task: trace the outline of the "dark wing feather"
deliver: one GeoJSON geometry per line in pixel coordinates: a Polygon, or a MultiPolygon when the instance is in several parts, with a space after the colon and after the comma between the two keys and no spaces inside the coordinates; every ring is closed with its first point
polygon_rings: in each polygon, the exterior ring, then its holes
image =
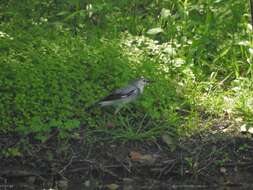
{"type": "Polygon", "coordinates": [[[129,91],[126,93],[117,93],[115,92],[107,96],[100,101],[100,102],[105,101],[111,101],[120,99],[128,97],[136,91],[138,89],[134,88],[136,89],[133,89],[129,91]]]}

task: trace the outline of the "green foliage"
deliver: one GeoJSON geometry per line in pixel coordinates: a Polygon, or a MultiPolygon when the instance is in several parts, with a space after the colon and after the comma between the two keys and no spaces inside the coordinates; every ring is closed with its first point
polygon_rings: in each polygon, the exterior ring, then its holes
{"type": "MultiPolygon", "coordinates": [[[[51,128],[64,126],[67,128],[79,127],[79,123],[77,119],[83,112],[84,106],[98,98],[103,89],[101,88],[103,85],[112,84],[112,80],[117,73],[127,69],[125,64],[117,57],[117,49],[111,44],[105,45],[101,47],[86,47],[84,40],[65,36],[61,37],[59,33],[52,36],[47,37],[52,38],[58,37],[54,41],[48,40],[39,36],[29,36],[29,40],[22,42],[28,36],[25,34],[15,37],[10,43],[11,47],[5,48],[3,42],[1,48],[3,53],[1,59],[1,83],[0,83],[2,95],[0,99],[1,111],[1,123],[2,129],[13,129],[9,126],[15,127],[15,130],[26,132],[40,132],[47,131],[51,128]],[[109,61],[113,61],[111,68],[111,73],[108,77],[105,69],[109,61]],[[98,97],[93,96],[95,91],[98,97]],[[115,53],[112,57],[111,52],[115,53]]],[[[6,38],[1,40],[6,43],[6,38]]]]}
{"type": "Polygon", "coordinates": [[[17,157],[22,155],[22,154],[19,149],[14,147],[15,148],[12,148],[2,149],[0,153],[1,157],[3,155],[6,157],[17,157]]]}
{"type": "Polygon", "coordinates": [[[163,132],[173,131],[173,134],[184,134],[197,129],[201,122],[201,110],[214,115],[221,115],[228,112],[242,118],[244,122],[252,124],[252,105],[251,98],[253,69],[251,64],[253,55],[252,28],[248,23],[249,16],[247,0],[237,1],[232,0],[148,1],[117,1],[105,0],[91,1],[77,0],[37,1],[19,0],[0,4],[0,94],[0,132],[11,132],[25,134],[35,134],[37,139],[43,141],[51,130],[56,128],[60,129],[60,138],[66,138],[71,130],[83,124],[88,127],[87,136],[94,136],[98,133],[108,134],[108,139],[143,139],[159,137],[163,132]],[[145,89],[145,95],[136,103],[123,110],[121,115],[115,118],[103,111],[94,110],[94,113],[88,113],[83,110],[114,89],[123,86],[129,81],[142,75],[156,82],[145,89]],[[114,122],[117,129],[113,130],[107,128],[106,123],[110,120],[114,122]]]}

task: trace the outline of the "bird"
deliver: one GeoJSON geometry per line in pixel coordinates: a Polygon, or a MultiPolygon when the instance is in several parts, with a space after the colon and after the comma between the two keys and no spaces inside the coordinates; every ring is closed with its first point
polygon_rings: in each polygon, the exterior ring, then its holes
{"type": "Polygon", "coordinates": [[[98,105],[101,107],[112,106],[116,107],[114,114],[116,115],[124,105],[128,103],[133,102],[139,97],[143,94],[145,86],[153,81],[147,79],[142,76],[142,77],[139,78],[133,81],[126,86],[115,90],[105,97],[98,101],[88,108],[89,109],[97,105],[98,105]]]}

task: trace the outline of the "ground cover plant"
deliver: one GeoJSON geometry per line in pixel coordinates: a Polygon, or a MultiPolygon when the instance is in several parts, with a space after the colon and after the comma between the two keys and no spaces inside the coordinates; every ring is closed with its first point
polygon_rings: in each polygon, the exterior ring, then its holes
{"type": "MultiPolygon", "coordinates": [[[[64,163],[68,160],[72,160],[73,152],[66,148],[78,142],[88,147],[99,144],[98,149],[109,144],[151,143],[154,151],[153,143],[173,153],[180,148],[187,138],[193,138],[192,142],[204,142],[195,139],[199,134],[203,139],[206,133],[208,145],[219,142],[231,145],[232,139],[246,133],[242,137],[249,137],[253,130],[252,65],[253,54],[252,31],[250,8],[250,2],[246,0],[236,1],[232,0],[148,1],[124,1],[100,0],[96,1],[70,0],[60,0],[32,1],[23,0],[1,2],[0,7],[0,150],[1,159],[20,159],[53,146],[56,148],[48,152],[47,159],[57,158],[66,151],[64,163]],[[88,107],[115,89],[124,86],[130,81],[141,76],[156,81],[146,88],[142,97],[136,103],[127,105],[115,116],[112,108],[96,108],[86,111],[88,107]],[[216,136],[214,142],[210,139],[213,133],[225,134],[216,136]]],[[[220,156],[227,150],[215,145],[214,155],[215,159],[210,161],[209,165],[221,168],[224,174],[223,165],[234,156],[233,152],[228,152],[226,157],[220,156]]],[[[194,164],[197,159],[194,154],[186,153],[185,162],[187,168],[193,176],[199,175],[205,166],[197,169],[194,164]]],[[[238,154],[248,154],[247,150],[251,150],[250,139],[233,144],[238,154]]],[[[122,152],[132,152],[129,160],[140,162],[142,155],[132,149],[132,145],[122,152]]],[[[63,175],[64,170],[59,169],[57,173],[63,175]]],[[[104,169],[99,168],[96,172],[101,171],[106,173],[104,169]]],[[[189,145],[189,151],[193,146],[189,145]]],[[[150,156],[144,147],[146,154],[150,156]]],[[[186,172],[176,171],[182,174],[186,172]]]]}

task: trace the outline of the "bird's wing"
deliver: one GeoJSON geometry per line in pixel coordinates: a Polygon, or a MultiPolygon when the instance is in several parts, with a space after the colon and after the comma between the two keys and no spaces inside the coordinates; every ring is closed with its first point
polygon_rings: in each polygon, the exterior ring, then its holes
{"type": "Polygon", "coordinates": [[[131,87],[131,86],[129,87],[116,90],[101,100],[100,102],[106,101],[110,101],[126,98],[132,95],[132,94],[137,92],[139,90],[135,87],[131,87]]]}
{"type": "Polygon", "coordinates": [[[112,93],[119,94],[127,94],[135,90],[137,90],[137,87],[133,85],[129,85],[123,88],[118,89],[112,92],[112,93]]]}

